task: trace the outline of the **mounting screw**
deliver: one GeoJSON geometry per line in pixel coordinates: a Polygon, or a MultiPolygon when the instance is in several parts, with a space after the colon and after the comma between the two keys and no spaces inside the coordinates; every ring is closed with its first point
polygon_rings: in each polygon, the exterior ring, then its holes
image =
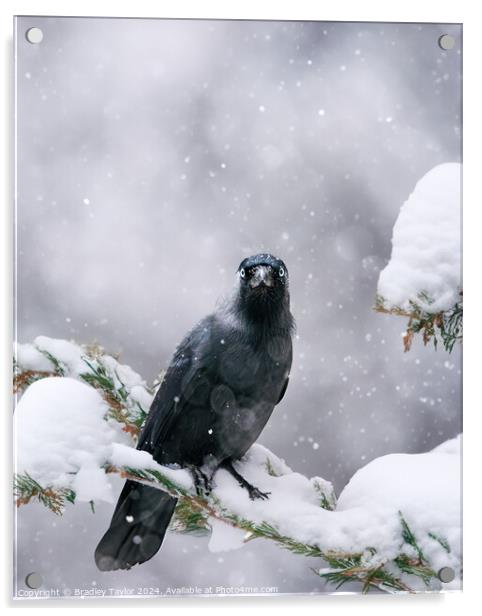
{"type": "Polygon", "coordinates": [[[27,41],[32,44],[38,44],[42,42],[43,38],[43,33],[41,29],[37,27],[31,27],[26,31],[25,36],[27,41]]]}
{"type": "Polygon", "coordinates": [[[26,585],[30,588],[33,589],[37,589],[41,587],[43,583],[43,581],[42,577],[39,573],[35,572],[31,572],[26,576],[25,581],[26,585]]]}
{"type": "Polygon", "coordinates": [[[450,567],[442,567],[438,572],[438,578],[444,583],[448,583],[454,580],[455,576],[455,574],[454,570],[450,567]]]}
{"type": "Polygon", "coordinates": [[[438,42],[439,47],[443,50],[447,51],[453,49],[453,48],[455,44],[455,38],[448,34],[443,34],[443,35],[439,37],[438,42]]]}

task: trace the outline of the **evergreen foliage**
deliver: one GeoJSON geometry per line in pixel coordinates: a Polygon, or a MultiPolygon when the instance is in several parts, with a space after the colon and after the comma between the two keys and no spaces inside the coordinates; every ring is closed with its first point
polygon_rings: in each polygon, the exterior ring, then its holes
{"type": "MultiPolygon", "coordinates": [[[[319,576],[338,587],[350,582],[360,584],[364,593],[374,588],[387,592],[412,592],[406,581],[406,575],[421,578],[427,587],[438,577],[420,548],[415,536],[401,512],[400,517],[402,544],[396,557],[388,561],[379,557],[373,547],[367,546],[363,553],[337,553],[318,545],[306,544],[284,534],[268,522],[255,522],[241,517],[230,511],[212,493],[207,499],[178,484],[169,477],[157,470],[128,467],[118,467],[108,464],[104,466],[105,473],[116,473],[125,478],[144,483],[165,491],[179,499],[171,525],[172,531],[197,535],[206,535],[210,533],[210,519],[215,519],[245,531],[244,542],[260,538],[272,541],[282,548],[302,556],[320,559],[325,567],[311,569],[319,576]]],[[[100,391],[109,406],[108,418],[119,422],[128,433],[135,439],[147,412],[138,402],[134,403],[129,397],[128,390],[117,374],[103,362],[101,352],[84,347],[86,371],[74,376],[100,391]]],[[[17,506],[25,505],[36,500],[57,515],[61,515],[68,503],[75,504],[76,494],[72,489],[41,485],[27,473],[15,475],[14,493],[17,506]]],[[[52,372],[24,370],[18,363],[14,363],[14,391],[21,391],[34,381],[52,374],[66,376],[72,373],[61,361],[49,354],[48,358],[52,365],[52,372]]],[[[319,506],[328,510],[336,510],[336,495],[327,492],[322,484],[314,484],[320,498],[319,506]]],[[[440,544],[449,553],[450,547],[445,538],[429,532],[428,537],[440,544]]],[[[276,470],[268,457],[265,463],[267,474],[277,476],[276,470]]],[[[90,506],[95,513],[93,502],[90,506]]]]}
{"type": "Polygon", "coordinates": [[[403,309],[398,306],[388,307],[383,296],[377,295],[374,308],[376,312],[401,316],[408,318],[408,324],[403,339],[403,344],[405,352],[410,350],[415,334],[421,333],[424,345],[433,342],[435,350],[440,341],[447,352],[451,353],[456,343],[463,341],[463,295],[461,290],[460,300],[455,303],[453,307],[445,311],[431,312],[421,305],[429,305],[434,302],[430,297],[423,293],[419,295],[420,303],[409,300],[410,309],[403,309]]]}

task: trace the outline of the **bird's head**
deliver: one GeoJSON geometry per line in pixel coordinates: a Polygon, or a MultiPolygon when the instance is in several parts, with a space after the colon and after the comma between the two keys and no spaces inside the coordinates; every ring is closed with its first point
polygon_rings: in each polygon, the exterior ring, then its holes
{"type": "Polygon", "coordinates": [[[288,271],[284,261],[269,254],[258,254],[244,259],[240,264],[237,272],[239,280],[239,294],[242,304],[248,309],[260,312],[261,317],[263,312],[277,309],[275,308],[289,303],[288,278],[288,271]]]}

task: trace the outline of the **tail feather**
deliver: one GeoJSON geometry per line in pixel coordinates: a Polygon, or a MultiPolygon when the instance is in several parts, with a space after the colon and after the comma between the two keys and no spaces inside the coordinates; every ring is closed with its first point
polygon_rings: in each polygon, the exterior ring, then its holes
{"type": "Polygon", "coordinates": [[[95,555],[95,561],[98,568],[102,571],[106,571],[131,568],[134,564],[140,564],[152,558],[160,548],[176,505],[177,499],[162,491],[133,481],[126,481],[117,504],[109,527],[96,548],[95,555]]]}

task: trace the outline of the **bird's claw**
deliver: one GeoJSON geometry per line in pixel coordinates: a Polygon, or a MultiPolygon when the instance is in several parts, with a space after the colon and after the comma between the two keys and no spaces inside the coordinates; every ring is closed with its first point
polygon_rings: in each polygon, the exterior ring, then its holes
{"type": "Polygon", "coordinates": [[[271,492],[263,492],[256,487],[251,485],[248,489],[249,496],[251,500],[260,499],[264,500],[268,499],[271,492]]]}
{"type": "Polygon", "coordinates": [[[263,492],[256,487],[249,483],[234,467],[231,460],[228,459],[223,462],[223,466],[237,481],[239,485],[247,490],[251,500],[260,499],[268,499],[271,492],[263,492]]]}
{"type": "Polygon", "coordinates": [[[197,496],[201,498],[205,498],[209,496],[212,490],[212,485],[211,480],[202,470],[194,466],[190,468],[193,479],[196,492],[197,496]]]}

